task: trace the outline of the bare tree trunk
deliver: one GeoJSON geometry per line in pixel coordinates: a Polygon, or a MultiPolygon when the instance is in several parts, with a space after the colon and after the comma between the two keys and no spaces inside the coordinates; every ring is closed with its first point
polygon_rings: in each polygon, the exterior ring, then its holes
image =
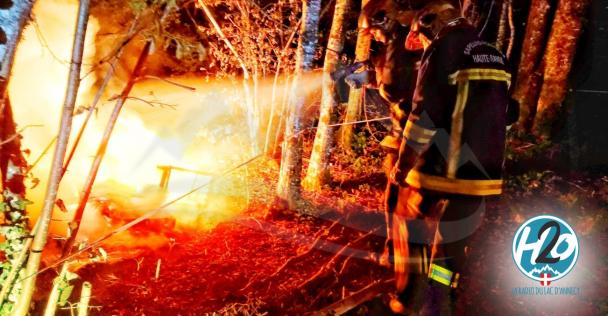
{"type": "MultiPolygon", "coordinates": [[[[25,243],[25,239],[29,234],[28,220],[26,210],[26,190],[24,182],[28,167],[21,150],[21,137],[18,132],[13,117],[11,104],[7,92],[7,88],[15,55],[22,31],[29,18],[34,1],[20,1],[16,3],[10,1],[7,6],[0,7],[0,172],[2,179],[2,196],[5,206],[1,210],[3,219],[0,223],[7,234],[3,236],[8,247],[3,252],[6,258],[12,265],[17,261],[21,248],[25,243]]],[[[3,277],[0,281],[5,282],[3,277]]]]}
{"type": "MultiPolygon", "coordinates": [[[[271,97],[271,106],[267,128],[265,141],[264,146],[264,151],[266,154],[270,154],[270,147],[272,144],[273,152],[276,146],[276,137],[275,142],[271,144],[270,139],[274,119],[274,115],[276,107],[276,101],[277,87],[281,68],[283,60],[290,45],[296,33],[297,33],[298,27],[301,23],[301,19],[291,34],[285,45],[281,51],[278,59],[275,73],[273,83],[271,97]]],[[[287,86],[288,78],[287,74],[285,74],[285,86],[287,86]]],[[[280,125],[276,128],[280,129],[280,125]]]]}
{"type": "Polygon", "coordinates": [[[90,105],[85,118],[79,130],[64,164],[62,172],[62,176],[64,175],[74,155],[90,119],[97,109],[97,105],[104,93],[106,88],[114,74],[116,68],[124,49],[134,36],[136,33],[136,27],[138,23],[138,17],[135,18],[128,32],[126,40],[122,41],[119,45],[107,71],[102,82],[97,91],[90,105]]]}
{"type": "Polygon", "coordinates": [[[517,75],[517,80],[513,98],[519,102],[520,106],[520,116],[518,122],[519,127],[526,131],[530,130],[540,88],[542,70],[539,71],[541,58],[544,48],[548,15],[550,8],[549,0],[531,0],[530,7],[520,63],[517,75]]]}
{"type": "Polygon", "coordinates": [[[560,0],[556,12],[544,57],[544,70],[543,83],[538,102],[536,115],[534,122],[534,132],[538,135],[546,138],[551,136],[551,126],[561,108],[561,104],[566,96],[568,80],[576,50],[578,39],[582,31],[582,24],[586,14],[590,0],[560,0]]]}
{"type": "Polygon", "coordinates": [[[29,18],[34,2],[33,0],[21,0],[19,1],[3,1],[8,3],[8,7],[4,6],[0,7],[0,97],[4,97],[13,63],[17,45],[20,39],[21,32],[29,18]]]}
{"type": "Polygon", "coordinates": [[[39,226],[33,240],[31,249],[25,272],[25,278],[23,282],[23,291],[12,315],[23,316],[28,313],[32,296],[34,292],[42,251],[46,245],[49,225],[54,207],[61,178],[63,163],[65,156],[72,124],[72,117],[80,83],[80,73],[86,32],[89,15],[89,0],[81,0],[79,5],[78,18],[75,34],[68,82],[65,101],[62,112],[58,138],[50,173],[44,203],[40,215],[39,226]]]}
{"type": "MultiPolygon", "coordinates": [[[[344,120],[344,123],[354,122],[358,120],[362,104],[362,98],[365,87],[358,89],[350,88],[348,103],[344,120]]],[[[355,57],[356,61],[365,61],[369,59],[370,54],[371,36],[368,34],[363,34],[359,33],[356,44],[355,57]]],[[[346,124],[341,127],[340,138],[342,148],[347,151],[351,151],[351,146],[353,134],[354,124],[346,124]]],[[[359,17],[359,27],[364,17],[364,13],[362,12],[359,17]]],[[[362,0],[362,10],[370,0],[362,0]]]]}
{"type": "Polygon", "coordinates": [[[303,152],[302,135],[302,110],[305,100],[305,96],[299,87],[299,83],[303,74],[310,71],[312,68],[318,38],[317,34],[321,7],[321,0],[306,0],[303,5],[303,10],[302,14],[303,20],[301,27],[297,54],[296,67],[296,71],[292,86],[290,108],[289,115],[286,123],[285,138],[283,144],[281,165],[277,190],[277,196],[281,199],[286,201],[291,209],[295,209],[301,193],[302,150],[303,152]]]}
{"type": "Polygon", "coordinates": [[[508,33],[513,33],[514,29],[509,29],[509,9],[511,5],[511,0],[503,0],[502,6],[501,8],[498,29],[496,42],[496,46],[501,52],[505,53],[508,46],[507,37],[508,33]]]}
{"type": "Polygon", "coordinates": [[[513,13],[513,0],[509,0],[508,15],[508,20],[510,32],[509,40],[508,45],[506,51],[506,55],[508,60],[511,60],[512,53],[515,42],[516,30],[513,13]]]}
{"type": "Polygon", "coordinates": [[[281,135],[284,135],[281,132],[285,123],[285,118],[287,111],[289,100],[289,89],[292,78],[286,74],[284,80],[284,84],[283,88],[281,106],[280,110],[279,121],[277,125],[274,137],[273,149],[271,157],[276,157],[276,151],[278,146],[276,146],[279,142],[281,135]]]}
{"type": "Polygon", "coordinates": [[[80,300],[78,306],[78,316],[84,316],[88,315],[89,304],[92,292],[92,284],[89,282],[85,281],[82,285],[80,300]]]}
{"type": "Polygon", "coordinates": [[[328,174],[327,170],[333,138],[333,129],[329,126],[332,113],[334,112],[338,102],[338,98],[336,90],[336,82],[332,79],[331,74],[335,69],[343,49],[345,38],[344,21],[351,4],[351,0],[337,0],[335,6],[333,20],[326,51],[323,73],[323,82],[322,99],[320,109],[320,117],[306,176],[303,183],[305,188],[309,190],[316,191],[321,189],[323,184],[327,182],[328,174]]]}
{"type": "Polygon", "coordinates": [[[136,81],[140,76],[146,59],[149,54],[151,45],[151,41],[147,41],[140,55],[129,79],[121,94],[118,99],[105,129],[90,170],[82,190],[78,206],[75,212],[74,218],[69,225],[71,230],[63,249],[63,257],[67,256],[71,251],[80,227],[82,217],[100,166],[103,159],[113,130],[122,108],[128,97],[130,92],[136,81]]]}

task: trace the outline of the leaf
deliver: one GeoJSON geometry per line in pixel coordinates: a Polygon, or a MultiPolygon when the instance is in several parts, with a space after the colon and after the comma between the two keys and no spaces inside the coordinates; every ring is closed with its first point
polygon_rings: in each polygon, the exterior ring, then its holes
{"type": "Polygon", "coordinates": [[[31,190],[37,187],[40,183],[40,179],[38,178],[33,178],[31,179],[32,185],[30,188],[30,190],[31,190]]]}
{"type": "Polygon", "coordinates": [[[60,293],[57,304],[62,307],[66,305],[68,302],[68,300],[71,295],[74,288],[74,286],[73,285],[69,285],[65,287],[64,286],[61,290],[60,288],[60,293]]]}
{"type": "Polygon", "coordinates": [[[63,200],[61,199],[57,199],[55,203],[56,205],[62,212],[67,213],[68,213],[68,211],[63,200]]]}
{"type": "Polygon", "coordinates": [[[26,209],[27,205],[30,205],[34,203],[26,199],[18,199],[16,200],[11,201],[11,204],[15,209],[22,210],[22,211],[26,209]]]}
{"type": "Polygon", "coordinates": [[[106,251],[102,248],[100,248],[102,247],[98,248],[98,250],[101,256],[103,262],[107,262],[107,260],[108,256],[106,251]]]}

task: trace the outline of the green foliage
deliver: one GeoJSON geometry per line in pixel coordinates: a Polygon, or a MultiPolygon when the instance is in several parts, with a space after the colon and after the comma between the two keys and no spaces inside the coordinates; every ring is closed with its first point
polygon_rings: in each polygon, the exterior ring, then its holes
{"type": "Polygon", "coordinates": [[[354,134],[352,141],[352,147],[355,152],[359,153],[363,153],[364,150],[367,146],[367,141],[368,137],[364,131],[354,134]]]}
{"type": "Polygon", "coordinates": [[[506,183],[509,188],[516,189],[532,190],[541,188],[544,181],[554,173],[550,171],[537,171],[533,170],[522,174],[507,178],[506,183]]]}
{"type": "Polygon", "coordinates": [[[539,138],[531,134],[516,130],[510,130],[507,135],[508,143],[505,153],[505,157],[508,161],[517,162],[526,161],[535,158],[543,158],[548,154],[550,154],[557,145],[550,140],[539,138]]]}
{"type": "Polygon", "coordinates": [[[76,279],[80,276],[72,272],[66,270],[66,271],[55,278],[54,283],[58,287],[59,295],[57,304],[60,306],[65,306],[68,302],[68,300],[71,295],[73,291],[74,287],[71,283],[71,281],[76,279]]]}
{"type": "MultiPolygon", "coordinates": [[[[5,283],[15,261],[24,246],[25,240],[29,235],[28,220],[25,212],[26,206],[32,204],[32,202],[18,196],[7,190],[3,191],[4,202],[0,202],[0,208],[4,216],[4,221],[0,227],[0,233],[4,238],[4,242],[0,243],[0,251],[3,253],[6,260],[0,263],[1,272],[0,277],[0,285],[5,283]]],[[[12,307],[20,292],[18,285],[15,285],[9,295],[8,302],[1,307],[0,311],[0,315],[10,315],[12,307]]]]}

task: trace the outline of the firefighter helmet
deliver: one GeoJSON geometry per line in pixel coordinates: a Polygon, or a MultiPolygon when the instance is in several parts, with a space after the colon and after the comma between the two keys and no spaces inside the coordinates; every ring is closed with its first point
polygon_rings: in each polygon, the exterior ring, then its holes
{"type": "Polygon", "coordinates": [[[438,35],[444,27],[461,19],[462,17],[458,6],[447,0],[437,0],[433,1],[430,1],[419,10],[413,20],[411,30],[406,43],[406,48],[409,50],[416,50],[420,48],[419,45],[428,46],[438,35]]]}

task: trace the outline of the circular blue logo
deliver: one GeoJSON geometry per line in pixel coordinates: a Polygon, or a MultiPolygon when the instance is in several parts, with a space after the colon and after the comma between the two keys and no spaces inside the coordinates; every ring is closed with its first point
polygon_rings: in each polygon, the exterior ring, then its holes
{"type": "Polygon", "coordinates": [[[568,274],[573,268],[577,261],[579,250],[579,246],[577,237],[573,229],[563,220],[557,217],[549,215],[541,215],[529,219],[518,228],[513,240],[512,254],[515,262],[520,271],[533,280],[544,282],[549,282],[557,280],[568,274]]]}

